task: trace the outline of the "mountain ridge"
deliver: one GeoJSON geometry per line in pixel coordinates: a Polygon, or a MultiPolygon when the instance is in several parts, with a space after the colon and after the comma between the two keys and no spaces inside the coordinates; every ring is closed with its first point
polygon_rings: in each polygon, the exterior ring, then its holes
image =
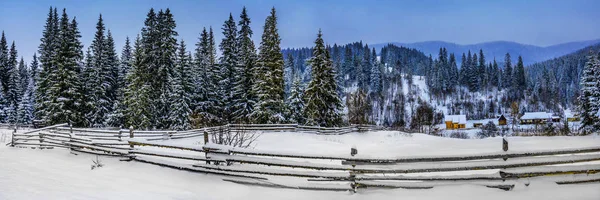
{"type": "Polygon", "coordinates": [[[515,62],[520,54],[523,58],[524,64],[528,65],[556,58],[576,51],[592,45],[600,43],[600,39],[596,39],[594,40],[590,40],[569,42],[542,47],[534,45],[526,44],[510,41],[494,41],[463,45],[439,40],[410,43],[393,42],[387,43],[379,43],[368,46],[376,49],[377,52],[380,52],[381,48],[388,44],[392,44],[409,48],[413,48],[433,57],[437,57],[440,47],[445,47],[449,53],[454,53],[459,61],[461,60],[462,53],[473,52],[479,52],[479,49],[482,49],[486,58],[486,61],[491,62],[495,57],[498,62],[503,62],[506,53],[510,53],[512,62],[515,62]]]}

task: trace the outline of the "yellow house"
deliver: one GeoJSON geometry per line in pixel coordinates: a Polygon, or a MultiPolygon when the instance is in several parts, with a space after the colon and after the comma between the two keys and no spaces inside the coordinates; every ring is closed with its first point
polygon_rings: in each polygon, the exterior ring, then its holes
{"type": "Polygon", "coordinates": [[[565,117],[568,122],[571,122],[580,121],[580,118],[578,114],[574,114],[570,112],[565,111],[565,117]]]}
{"type": "Polygon", "coordinates": [[[446,129],[448,130],[457,129],[461,129],[466,128],[466,124],[467,120],[466,119],[466,115],[447,115],[446,114],[444,122],[445,120],[446,129]]]}

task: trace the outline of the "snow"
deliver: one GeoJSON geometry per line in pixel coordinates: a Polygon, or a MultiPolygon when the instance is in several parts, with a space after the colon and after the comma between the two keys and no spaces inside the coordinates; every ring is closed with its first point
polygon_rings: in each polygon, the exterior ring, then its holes
{"type": "MultiPolygon", "coordinates": [[[[389,189],[363,189],[357,193],[274,188],[240,184],[224,181],[233,178],[224,176],[190,172],[157,166],[135,161],[125,162],[113,157],[99,157],[105,166],[90,171],[91,162],[96,156],[85,154],[74,155],[63,149],[44,150],[24,148],[11,148],[1,144],[0,149],[0,199],[172,199],[357,199],[434,199],[483,199],[489,200],[524,199],[570,199],[597,200],[600,195],[600,184],[596,183],[568,185],[560,185],[544,180],[531,179],[530,185],[526,187],[523,181],[516,181],[514,190],[506,191],[474,185],[452,184],[448,185],[444,184],[425,190],[389,189]]],[[[353,133],[342,135],[318,135],[302,133],[276,133],[264,132],[255,144],[255,148],[266,151],[276,151],[313,154],[349,156],[351,146],[356,146],[359,155],[383,157],[417,156],[424,155],[454,155],[498,152],[501,148],[501,138],[490,138],[474,140],[466,140],[436,137],[422,134],[410,134],[393,131],[380,131],[365,133],[353,133]]],[[[536,151],[599,146],[600,136],[562,137],[508,137],[510,151],[536,151]]],[[[167,145],[185,145],[199,149],[203,146],[201,137],[151,142],[167,145]]],[[[405,176],[473,175],[471,171],[457,172],[417,173],[405,176]]],[[[271,183],[296,185],[284,179],[275,179],[271,183]]],[[[332,187],[345,187],[344,183],[330,182],[323,182],[332,187]]],[[[499,170],[477,170],[481,174],[494,174],[499,170]]],[[[299,186],[308,187],[318,184],[311,182],[300,182],[299,186]]],[[[190,164],[186,165],[173,162],[172,165],[193,168],[190,164]]],[[[6,133],[10,136],[11,130],[1,129],[0,133],[6,133]]],[[[258,169],[265,169],[255,165],[245,165],[258,169]]],[[[196,156],[201,157],[204,153],[197,152],[196,156]]],[[[229,168],[237,168],[241,165],[233,165],[229,168]]],[[[196,168],[200,171],[209,169],[196,168]]],[[[188,163],[199,163],[194,160],[188,163]]]]}
{"type": "Polygon", "coordinates": [[[546,119],[555,118],[552,113],[542,112],[525,112],[523,116],[520,117],[521,120],[541,119],[546,119]]]}

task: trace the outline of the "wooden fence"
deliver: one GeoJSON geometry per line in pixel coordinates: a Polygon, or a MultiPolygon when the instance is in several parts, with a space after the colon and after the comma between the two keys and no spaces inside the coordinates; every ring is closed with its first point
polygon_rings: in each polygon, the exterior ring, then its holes
{"type": "MultiPolygon", "coordinates": [[[[224,176],[223,180],[235,183],[269,187],[315,190],[352,191],[368,188],[389,188],[426,189],[445,185],[468,184],[510,190],[521,179],[541,179],[554,181],[558,184],[568,184],[600,182],[600,164],[585,163],[600,160],[600,146],[580,148],[534,151],[500,151],[493,153],[483,153],[459,155],[381,158],[360,154],[357,149],[351,150],[352,154],[348,156],[272,151],[238,148],[207,142],[208,135],[224,131],[256,130],[267,131],[316,131],[301,126],[293,125],[238,125],[234,124],[186,131],[165,131],[103,130],[77,129],[62,124],[18,134],[14,133],[10,144],[17,147],[56,148],[69,149],[73,154],[84,153],[120,157],[124,161],[134,161],[194,172],[224,176]],[[194,137],[204,135],[204,142],[194,145],[177,145],[153,140],[160,139],[194,137]],[[454,171],[472,171],[471,175],[437,175],[425,174],[431,172],[451,172],[454,171]],[[498,173],[488,174],[478,174],[476,170],[498,169],[498,173]],[[586,165],[570,166],[552,166],[558,164],[569,164],[582,163],[586,165]],[[284,181],[278,177],[288,177],[284,180],[294,179],[294,181],[284,181]]],[[[335,134],[343,133],[343,128],[337,129],[316,129],[317,133],[326,134],[326,131],[335,130],[335,134]]]]}

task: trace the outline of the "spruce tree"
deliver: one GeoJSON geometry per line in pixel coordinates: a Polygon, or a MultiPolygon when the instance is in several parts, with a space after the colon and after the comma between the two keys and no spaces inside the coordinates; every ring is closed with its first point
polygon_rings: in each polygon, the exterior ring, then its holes
{"type": "Polygon", "coordinates": [[[8,89],[5,94],[7,110],[6,112],[8,116],[8,123],[17,123],[17,108],[20,102],[21,98],[22,90],[20,80],[19,70],[17,67],[17,60],[18,54],[16,49],[15,42],[13,41],[10,49],[9,56],[7,64],[8,74],[8,89]]]}
{"type": "Polygon", "coordinates": [[[239,56],[238,62],[237,77],[234,84],[232,114],[232,121],[238,123],[249,123],[249,115],[253,112],[253,107],[256,102],[256,98],[252,91],[252,88],[254,84],[254,68],[256,64],[256,51],[254,43],[251,38],[252,36],[252,31],[250,25],[250,18],[249,18],[245,7],[244,7],[240,16],[240,20],[238,24],[240,27],[237,40],[238,58],[239,56]]]}
{"type": "Polygon", "coordinates": [[[59,39],[58,16],[56,8],[50,8],[42,36],[41,43],[38,49],[41,68],[37,82],[35,96],[36,105],[35,106],[35,115],[38,119],[47,120],[49,113],[50,96],[48,95],[48,91],[51,86],[55,84],[56,79],[50,78],[57,70],[56,63],[53,62],[58,51],[59,43],[59,39]]]}
{"type": "Polygon", "coordinates": [[[505,56],[505,64],[503,73],[504,75],[502,84],[504,89],[506,89],[511,90],[513,85],[513,74],[512,70],[511,57],[509,53],[508,52],[505,56]]]}
{"type": "Polygon", "coordinates": [[[232,121],[233,117],[232,113],[235,111],[234,102],[237,101],[240,96],[234,96],[234,89],[237,84],[244,84],[236,81],[241,78],[242,78],[243,74],[241,75],[238,58],[238,45],[236,40],[237,38],[237,27],[231,13],[228,20],[224,24],[222,30],[224,36],[219,46],[222,53],[219,62],[221,78],[219,81],[219,89],[217,94],[220,94],[221,102],[220,106],[222,109],[221,118],[228,122],[232,121]]]}
{"type": "Polygon", "coordinates": [[[286,56],[284,66],[284,73],[285,91],[286,97],[289,97],[290,91],[291,93],[291,88],[293,84],[293,82],[296,76],[295,62],[294,57],[292,53],[288,53],[286,56]]]}
{"type": "Polygon", "coordinates": [[[295,77],[292,85],[290,90],[290,94],[288,98],[287,103],[289,106],[291,121],[298,124],[305,124],[306,120],[305,117],[304,106],[305,108],[304,101],[304,88],[301,82],[299,77],[295,77]]]}
{"type": "Polygon", "coordinates": [[[341,101],[336,93],[337,85],[335,79],[335,71],[333,68],[329,53],[325,47],[321,31],[320,29],[315,43],[315,47],[313,49],[313,55],[308,62],[312,69],[312,78],[306,90],[305,95],[306,106],[305,111],[307,118],[307,123],[311,125],[323,126],[327,127],[338,126],[342,125],[342,120],[340,112],[342,106],[341,101]]]}
{"type": "Polygon", "coordinates": [[[102,16],[100,15],[97,22],[95,35],[91,45],[91,56],[92,61],[90,67],[91,72],[87,78],[91,85],[89,89],[91,90],[90,96],[88,100],[91,102],[86,104],[91,106],[88,115],[91,125],[94,127],[101,127],[105,126],[107,116],[112,108],[111,100],[109,96],[110,92],[109,91],[113,81],[111,74],[111,69],[108,62],[108,58],[107,41],[105,33],[105,27],[102,16]]]}
{"type": "Polygon", "coordinates": [[[270,15],[266,18],[261,43],[259,49],[259,53],[256,67],[254,72],[255,76],[255,84],[252,91],[257,95],[257,101],[251,114],[250,117],[256,123],[279,123],[285,121],[283,116],[284,106],[283,100],[284,96],[283,67],[284,64],[280,46],[281,38],[279,37],[277,25],[277,16],[274,8],[272,8],[270,15]]]}
{"type": "MultiPolygon", "coordinates": [[[[0,123],[6,123],[7,117],[7,110],[6,101],[4,97],[3,92],[0,91],[0,123]]],[[[0,86],[2,86],[2,84],[0,81],[0,86]]]]}
{"type": "Polygon", "coordinates": [[[222,104],[222,100],[220,97],[221,94],[218,93],[219,89],[219,81],[222,80],[222,76],[223,76],[220,72],[220,67],[216,63],[216,52],[215,39],[214,39],[212,27],[209,28],[208,41],[207,51],[206,53],[208,66],[209,66],[208,80],[211,81],[207,84],[211,84],[206,88],[210,89],[208,93],[208,99],[209,103],[208,110],[209,115],[206,117],[210,117],[212,124],[220,124],[224,121],[221,117],[223,110],[222,104]]]}
{"type": "Polygon", "coordinates": [[[17,108],[17,123],[22,124],[31,124],[32,121],[34,116],[33,115],[34,103],[33,99],[34,83],[31,79],[28,79],[28,83],[27,86],[24,91],[25,91],[17,108]]]}
{"type": "Polygon", "coordinates": [[[191,128],[190,120],[190,116],[192,112],[190,108],[190,103],[191,101],[190,96],[192,88],[191,60],[191,56],[188,56],[186,52],[186,46],[183,40],[181,40],[177,54],[176,67],[173,71],[173,76],[170,77],[171,87],[169,97],[170,106],[169,117],[169,129],[184,130],[191,128]]]}
{"type": "Polygon", "coordinates": [[[381,73],[382,66],[379,62],[375,62],[372,66],[370,74],[371,75],[370,82],[370,90],[371,94],[381,95],[382,89],[382,71],[381,73]]]}
{"type": "Polygon", "coordinates": [[[48,79],[52,79],[56,82],[49,87],[47,93],[50,102],[48,105],[48,114],[47,118],[50,124],[67,123],[71,123],[76,126],[81,126],[83,123],[83,115],[80,111],[80,107],[82,103],[82,94],[80,81],[78,76],[80,72],[79,60],[82,56],[78,50],[80,42],[79,41],[80,36],[76,26],[74,26],[70,23],[65,9],[64,9],[59,23],[60,27],[58,40],[60,44],[56,56],[52,62],[56,63],[56,72],[49,74],[48,79]]]}
{"type": "Polygon", "coordinates": [[[524,92],[527,88],[526,82],[525,71],[522,58],[523,57],[519,56],[518,59],[517,65],[514,72],[513,79],[513,85],[515,92],[516,98],[519,99],[523,99],[524,97],[524,92]]]}
{"type": "Polygon", "coordinates": [[[9,56],[8,44],[3,30],[0,40],[0,84],[2,84],[1,92],[5,95],[8,93],[8,84],[10,79],[9,56]]]}
{"type": "Polygon", "coordinates": [[[29,84],[30,77],[29,70],[28,70],[23,58],[22,56],[19,62],[18,69],[19,78],[18,76],[19,87],[18,85],[20,91],[19,96],[20,97],[22,97],[24,94],[29,84]]]}
{"type": "Polygon", "coordinates": [[[157,76],[151,79],[154,91],[152,97],[153,103],[157,109],[153,112],[153,118],[156,122],[157,128],[167,128],[169,123],[168,117],[169,109],[169,104],[168,100],[170,85],[170,77],[173,76],[176,57],[177,43],[177,38],[178,34],[175,30],[176,26],[173,16],[169,8],[164,11],[160,10],[156,17],[156,40],[150,43],[161,48],[155,49],[153,53],[157,55],[158,59],[152,61],[156,62],[156,74],[157,76]]]}
{"type": "Polygon", "coordinates": [[[150,75],[143,64],[145,58],[143,54],[145,50],[142,43],[141,39],[138,35],[134,44],[134,48],[131,63],[132,67],[126,77],[126,80],[128,84],[125,93],[125,104],[126,109],[124,113],[126,126],[128,127],[132,127],[136,129],[147,129],[151,124],[151,112],[154,108],[150,101],[150,92],[151,88],[150,83],[146,81],[150,75]]]}
{"type": "Polygon", "coordinates": [[[202,32],[199,40],[196,44],[195,57],[195,61],[191,72],[194,74],[194,91],[192,97],[192,103],[193,119],[199,121],[194,125],[208,126],[217,121],[217,116],[212,114],[212,108],[214,108],[213,104],[216,98],[216,86],[215,84],[216,80],[212,72],[213,67],[210,63],[210,59],[212,51],[209,48],[209,34],[205,27],[202,32]]]}
{"type": "Polygon", "coordinates": [[[121,65],[117,56],[113,38],[109,29],[107,33],[106,47],[103,49],[106,51],[107,63],[106,63],[109,70],[110,79],[109,86],[107,92],[107,96],[110,101],[111,106],[109,112],[104,119],[104,124],[109,126],[116,127],[122,126],[124,123],[124,107],[123,102],[124,96],[123,89],[124,79],[122,73],[121,65]]]}
{"type": "Polygon", "coordinates": [[[578,109],[582,120],[580,129],[587,133],[599,130],[595,126],[598,122],[599,100],[600,95],[598,91],[599,83],[598,74],[600,74],[600,68],[598,58],[593,51],[590,51],[590,55],[588,56],[588,60],[585,65],[581,76],[580,83],[580,88],[579,104],[578,109]]]}

